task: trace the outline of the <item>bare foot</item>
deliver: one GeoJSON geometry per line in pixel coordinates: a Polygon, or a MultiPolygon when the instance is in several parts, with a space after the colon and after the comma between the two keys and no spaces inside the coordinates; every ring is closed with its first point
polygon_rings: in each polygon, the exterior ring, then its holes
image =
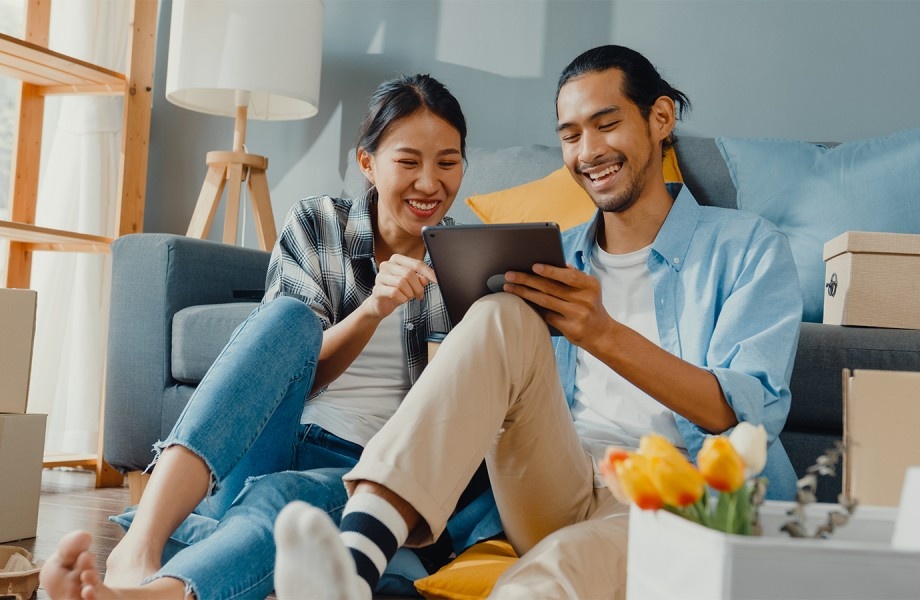
{"type": "Polygon", "coordinates": [[[92,538],[88,532],[82,531],[76,531],[68,534],[60,540],[57,551],[46,561],[40,572],[40,585],[55,600],[81,600],[83,597],[85,573],[95,573],[98,579],[98,573],[95,567],[95,557],[89,550],[92,538]]]}
{"type": "Polygon", "coordinates": [[[153,555],[149,553],[149,545],[142,542],[139,546],[139,550],[135,551],[137,545],[133,543],[133,538],[130,529],[125,537],[115,546],[106,561],[105,585],[109,587],[118,587],[122,588],[140,586],[144,580],[158,571],[161,566],[161,554],[153,555]]]}
{"type": "Polygon", "coordinates": [[[40,573],[40,585],[53,600],[102,600],[124,598],[131,598],[164,600],[170,598],[181,600],[192,596],[186,594],[185,584],[180,580],[168,577],[159,578],[147,585],[115,588],[104,583],[101,575],[95,566],[95,555],[88,550],[93,539],[87,531],[75,531],[62,538],[55,553],[46,561],[40,573]]]}
{"type": "Polygon", "coordinates": [[[274,532],[277,549],[275,568],[275,593],[279,599],[284,600],[314,596],[334,600],[371,599],[371,592],[364,580],[359,577],[352,557],[340,538],[338,529],[325,512],[298,500],[287,505],[277,517],[274,532]]]}

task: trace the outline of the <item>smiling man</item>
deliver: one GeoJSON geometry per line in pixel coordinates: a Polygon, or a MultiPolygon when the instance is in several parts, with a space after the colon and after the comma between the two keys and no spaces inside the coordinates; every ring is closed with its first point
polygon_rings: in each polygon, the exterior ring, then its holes
{"type": "Polygon", "coordinates": [[[507,273],[504,292],[481,299],[453,330],[393,417],[368,444],[357,466],[343,478],[351,494],[339,533],[323,513],[304,505],[289,505],[276,522],[277,553],[276,586],[279,598],[294,598],[302,589],[327,589],[329,597],[369,597],[378,576],[399,545],[426,545],[438,537],[469,478],[484,457],[505,533],[521,558],[496,584],[494,598],[564,597],[579,598],[623,597],[629,511],[609,494],[595,466],[608,446],[635,450],[643,433],[659,433],[694,460],[706,436],[725,432],[741,421],[765,425],[770,443],[766,470],[770,497],[788,499],[794,494],[795,475],[778,437],[790,407],[789,381],[797,342],[802,306],[788,241],[769,222],[739,211],[699,206],[687,188],[663,183],[661,157],[673,140],[675,121],[689,105],[686,96],[666,82],[643,55],[621,46],[602,46],[579,55],[561,74],[556,95],[557,128],[567,168],[599,207],[594,219],[564,234],[568,268],[534,265],[532,273],[507,273]],[[551,341],[545,322],[565,336],[551,341]]]}

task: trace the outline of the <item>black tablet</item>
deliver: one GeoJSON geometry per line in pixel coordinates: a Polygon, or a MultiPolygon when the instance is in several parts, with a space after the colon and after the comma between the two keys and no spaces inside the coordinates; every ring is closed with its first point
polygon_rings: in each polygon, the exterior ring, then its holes
{"type": "Polygon", "coordinates": [[[426,226],[421,230],[451,322],[456,326],[474,302],[486,294],[502,291],[505,271],[530,272],[535,262],[564,268],[565,264],[559,227],[553,222],[538,223],[457,225],[451,226],[426,226]]]}

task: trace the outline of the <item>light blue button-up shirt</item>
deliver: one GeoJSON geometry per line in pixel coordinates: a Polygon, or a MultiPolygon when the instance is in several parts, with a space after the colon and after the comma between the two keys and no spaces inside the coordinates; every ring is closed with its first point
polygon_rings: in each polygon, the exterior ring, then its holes
{"type": "MultiPolygon", "coordinates": [[[[653,283],[655,308],[661,348],[713,373],[738,420],[764,425],[768,436],[768,461],[763,475],[769,479],[767,498],[793,500],[797,476],[778,437],[788,416],[791,400],[789,385],[800,330],[802,303],[796,270],[787,238],[770,223],[758,216],[736,210],[700,206],[686,187],[670,183],[668,189],[675,201],[654,242],[647,262],[653,283]]],[[[595,246],[596,231],[603,218],[599,212],[594,219],[562,234],[566,260],[580,270],[590,273],[589,257],[595,246]]],[[[576,347],[562,337],[553,338],[562,386],[570,406],[574,402],[576,379],[576,347]]],[[[676,424],[694,461],[708,432],[675,412],[676,424]]]]}

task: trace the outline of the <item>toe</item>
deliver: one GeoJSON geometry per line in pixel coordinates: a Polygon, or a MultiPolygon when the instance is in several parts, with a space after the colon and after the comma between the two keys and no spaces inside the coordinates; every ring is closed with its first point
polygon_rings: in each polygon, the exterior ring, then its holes
{"type": "Polygon", "coordinates": [[[89,549],[92,539],[91,535],[85,531],[75,531],[66,535],[60,540],[56,554],[58,560],[65,566],[71,566],[75,564],[79,556],[89,549]]]}

